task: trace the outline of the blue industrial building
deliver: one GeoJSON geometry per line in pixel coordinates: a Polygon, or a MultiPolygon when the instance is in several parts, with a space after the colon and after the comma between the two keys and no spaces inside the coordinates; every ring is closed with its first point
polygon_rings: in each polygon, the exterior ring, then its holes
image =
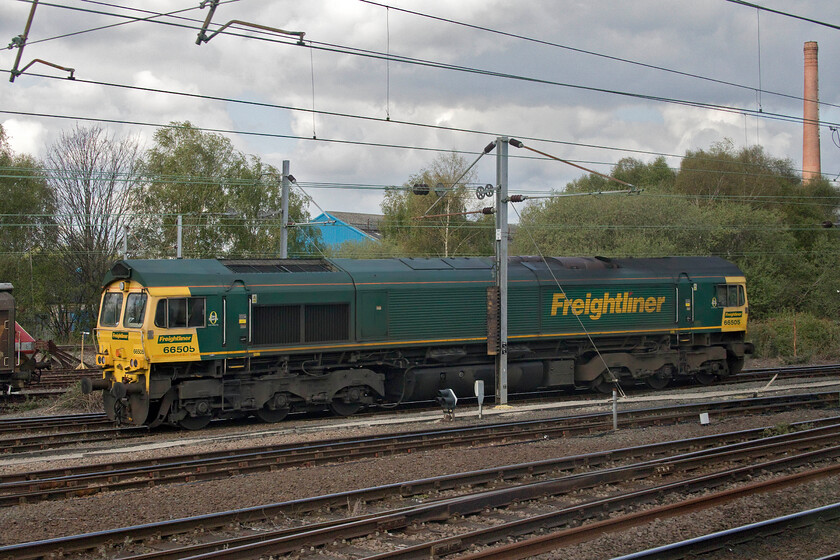
{"type": "Polygon", "coordinates": [[[368,240],[377,242],[381,240],[380,225],[383,219],[383,215],[347,212],[327,211],[311,219],[315,224],[310,227],[317,228],[321,234],[321,239],[326,246],[336,248],[348,241],[359,242],[368,240]]]}

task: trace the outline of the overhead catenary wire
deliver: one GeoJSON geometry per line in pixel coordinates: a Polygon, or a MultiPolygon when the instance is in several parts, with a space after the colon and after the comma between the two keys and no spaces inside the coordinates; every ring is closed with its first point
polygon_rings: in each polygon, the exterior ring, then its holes
{"type": "MultiPolygon", "coordinates": [[[[367,49],[363,49],[323,42],[309,41],[308,48],[378,59],[395,61],[403,63],[478,74],[494,77],[518,80],[583,90],[583,91],[596,92],[695,107],[741,114],[745,113],[764,118],[801,122],[802,118],[777,113],[763,112],[740,108],[734,108],[723,105],[630,92],[607,88],[601,88],[507,73],[477,68],[384,53],[367,49]]],[[[273,37],[246,35],[229,30],[225,30],[223,34],[296,46],[300,44],[273,37]]],[[[193,26],[169,23],[173,25],[197,29],[193,26]]],[[[151,23],[160,23],[154,20],[147,19],[151,23]]],[[[65,7],[55,4],[48,4],[52,6],[65,7]]]]}
{"type": "MultiPolygon", "coordinates": [[[[28,45],[72,37],[80,35],[140,22],[150,22],[162,17],[173,17],[179,14],[201,9],[198,5],[169,12],[158,12],[132,7],[128,7],[106,2],[101,2],[90,0],[81,0],[79,1],[110,7],[149,14],[147,17],[137,17],[101,11],[80,8],[53,3],[40,0],[38,5],[78,11],[82,11],[94,14],[115,17],[128,18],[128,20],[112,24],[95,27],[27,42],[28,45]]],[[[238,2],[242,0],[220,0],[220,4],[226,4],[238,2]]],[[[182,18],[188,21],[198,22],[201,20],[182,18]]],[[[167,22],[155,22],[166,25],[173,25],[167,22]]],[[[33,0],[18,0],[30,3],[33,0]]]]}
{"type": "MultiPolygon", "coordinates": [[[[582,331],[583,331],[592,347],[600,359],[604,366],[605,370],[609,377],[604,379],[608,382],[612,382],[617,391],[622,397],[626,397],[618,381],[618,379],[612,372],[601,352],[579,315],[573,313],[572,315],[576,318],[582,331]]],[[[521,228],[529,237],[538,255],[551,275],[554,282],[564,297],[568,297],[565,290],[553,270],[536,241],[530,234],[527,228],[521,228]]],[[[515,204],[510,204],[519,219],[521,224],[522,219],[515,204]]]]}
{"type": "MultiPolygon", "coordinates": [[[[792,99],[803,102],[804,97],[772,91],[762,89],[760,83],[758,90],[753,86],[718,79],[694,73],[682,71],[670,68],[588,50],[528,36],[504,31],[440,16],[433,15],[415,10],[411,10],[372,0],[357,0],[360,2],[420,17],[464,27],[546,46],[557,48],[627,64],[687,77],[724,85],[792,99]]],[[[840,106],[835,104],[820,101],[819,103],[834,106],[840,106]]]]}
{"type": "Polygon", "coordinates": [[[633,189],[637,188],[631,184],[616,178],[610,175],[605,174],[589,169],[565,159],[546,153],[524,144],[520,141],[515,139],[511,139],[510,144],[514,146],[514,147],[523,148],[549,158],[566,164],[606,179],[629,187],[633,189]]]}
{"type": "MultiPolygon", "coordinates": [[[[225,129],[209,127],[194,126],[195,130],[224,134],[298,140],[310,140],[328,143],[387,148],[459,154],[466,155],[477,155],[476,152],[413,145],[395,144],[324,138],[315,139],[299,135],[225,129]]],[[[75,115],[64,115],[25,111],[0,110],[0,114],[5,114],[90,122],[176,129],[182,126],[176,123],[154,123],[121,119],[98,118],[75,115]]],[[[569,142],[520,136],[522,138],[568,145],[578,145],[583,147],[600,147],[596,145],[580,144],[569,142]]],[[[632,152],[659,155],[684,159],[689,156],[682,156],[637,150],[626,150],[632,152]]],[[[615,165],[608,162],[585,162],[581,162],[602,165],[615,165]]],[[[527,159],[542,159],[525,156],[511,156],[512,158],[527,159]]],[[[624,150],[619,148],[599,146],[604,149],[615,150],[624,150]]],[[[417,126],[427,126],[417,123],[405,123],[417,126]]],[[[746,162],[739,165],[759,165],[746,162]]],[[[700,158],[706,160],[715,161],[715,158],[700,158]]],[[[478,131],[468,131],[477,134],[484,134],[478,131]]],[[[830,176],[835,172],[824,172],[830,176]]]]}
{"type": "MultiPolygon", "coordinates": [[[[452,188],[454,188],[474,167],[481,159],[485,155],[495,148],[495,142],[490,142],[478,156],[452,183],[452,188]]],[[[440,194],[435,202],[424,212],[424,217],[448,194],[445,191],[440,194]]]]}
{"type": "MultiPolygon", "coordinates": [[[[649,190],[639,195],[649,198],[663,198],[691,200],[726,201],[748,203],[791,205],[804,205],[816,207],[836,207],[839,195],[818,196],[807,194],[800,195],[764,194],[714,194],[657,192],[649,190]]],[[[189,175],[161,176],[143,177],[141,182],[146,185],[159,184],[191,187],[235,189],[239,187],[250,187],[257,183],[255,179],[244,178],[240,179],[189,175]]],[[[353,183],[311,182],[297,181],[294,185],[304,192],[305,199],[313,198],[304,189],[369,190],[383,191],[394,190],[411,190],[409,185],[400,186],[370,183],[366,184],[353,183]]],[[[41,180],[55,173],[63,173],[62,171],[39,168],[17,167],[0,167],[0,179],[14,179],[41,180]]],[[[534,200],[553,197],[554,195],[539,196],[532,193],[544,193],[548,188],[559,192],[559,188],[547,185],[542,187],[534,186],[528,188],[512,189],[511,192],[526,194],[528,200],[534,200]]],[[[765,176],[777,177],[773,175],[751,174],[713,170],[691,170],[718,175],[732,174],[760,178],[765,176]]],[[[118,177],[108,173],[102,176],[110,181],[123,181],[138,182],[137,176],[118,177]]],[[[84,175],[84,179],[97,180],[98,173],[84,175]]],[[[480,185],[483,183],[466,183],[466,185],[480,185]]],[[[580,192],[581,196],[591,194],[587,192],[580,192]]],[[[73,175],[65,178],[74,179],[73,175]]]]}
{"type": "MultiPolygon", "coordinates": [[[[122,84],[76,78],[75,83],[95,85],[153,93],[162,93],[171,95],[276,109],[281,109],[302,112],[310,112],[316,114],[376,122],[387,123],[452,132],[459,132],[491,136],[503,135],[497,131],[465,128],[402,120],[386,119],[379,117],[304,108],[292,106],[179,91],[122,84]]],[[[553,144],[645,155],[661,156],[671,158],[683,159],[687,156],[670,153],[568,141],[517,134],[516,136],[524,140],[542,142],[553,144]]],[[[0,111],[16,114],[49,118],[72,118],[81,119],[84,117],[77,117],[26,112],[0,111]]],[[[197,127],[199,130],[247,135],[247,131],[223,131],[209,128],[197,127]]],[[[86,120],[94,121],[113,122],[119,124],[135,124],[128,121],[87,118],[86,120]]],[[[30,74],[29,76],[51,79],[64,79],[59,77],[40,74],[30,74]]],[[[296,139],[310,139],[306,137],[289,135],[285,138],[296,139]]],[[[163,124],[152,124],[161,127],[168,126],[163,124]]],[[[755,165],[745,161],[744,165],[755,165]]],[[[602,162],[596,162],[605,165],[613,165],[602,162]]],[[[583,163],[597,163],[592,161],[583,163]]]]}
{"type": "MultiPolygon", "coordinates": [[[[313,126],[314,124],[314,116],[315,112],[313,109],[313,126]]],[[[313,137],[314,135],[314,126],[313,128],[313,137]]],[[[759,106],[759,111],[760,113],[761,109],[759,106]]],[[[310,56],[312,52],[310,49],[310,56]]],[[[574,145],[576,143],[569,143],[574,145]]],[[[683,157],[681,156],[674,156],[677,157],[683,157]]],[[[385,119],[388,120],[390,120],[390,118],[385,119]]],[[[410,123],[413,124],[418,124],[416,123],[410,123]]],[[[618,149],[622,149],[620,148],[615,148],[618,149]]],[[[390,53],[386,53],[386,55],[388,54],[390,53]]],[[[390,63],[390,58],[389,61],[390,63]]],[[[314,88],[313,91],[314,93],[314,88]]],[[[314,110],[314,105],[313,108],[314,110]]],[[[568,160],[563,160],[566,161],[568,160]]]]}
{"type": "MultiPolygon", "coordinates": [[[[359,1],[384,8],[434,20],[496,34],[534,43],[558,48],[628,64],[702,80],[742,89],[757,90],[754,86],[718,79],[656,65],[582,49],[549,41],[534,38],[519,34],[507,32],[443,17],[428,14],[369,0],[359,0],[359,1]]],[[[149,16],[142,18],[94,10],[87,10],[80,8],[42,1],[41,5],[80,11],[85,11],[96,14],[114,17],[131,18],[127,22],[85,30],[70,34],[51,37],[29,42],[29,44],[48,41],[73,35],[95,31],[138,21],[195,29],[200,29],[203,22],[201,19],[181,17],[176,18],[190,23],[191,25],[157,21],[161,16],[173,17],[177,14],[198,9],[198,6],[166,13],[156,12],[104,2],[95,2],[91,0],[82,0],[90,3],[149,14],[149,16]]],[[[801,96],[761,89],[762,93],[803,101],[801,96]]],[[[226,30],[224,34],[246,38],[267,40],[267,37],[256,37],[226,30]]],[[[821,105],[840,107],[840,105],[818,100],[821,105]]],[[[222,0],[219,4],[237,2],[241,0],[222,0]]],[[[385,54],[386,60],[390,61],[390,45],[385,54]]],[[[737,2],[752,7],[758,6],[744,2],[737,2]]],[[[819,23],[815,19],[812,23],[819,23]]]]}
{"type": "MultiPolygon", "coordinates": [[[[606,149],[614,149],[626,151],[631,153],[635,151],[621,148],[600,147],[606,149]]],[[[498,133],[491,131],[473,131],[479,133],[485,133],[493,135],[498,135],[498,133]]],[[[659,155],[664,155],[668,157],[680,157],[682,156],[677,156],[673,154],[656,154],[659,155]]],[[[417,123],[402,123],[405,124],[414,124],[422,126],[430,126],[425,124],[417,123]]],[[[239,102],[240,100],[223,99],[224,101],[231,102],[239,102]]],[[[576,143],[567,143],[571,145],[575,145],[586,146],[586,144],[576,143]]],[[[655,152],[643,151],[637,151],[640,153],[646,153],[655,154],[655,152]]],[[[287,107],[291,110],[304,110],[300,108],[295,108],[287,107]]],[[[361,116],[355,115],[346,115],[346,114],[342,116],[352,116],[358,118],[361,116]]],[[[553,141],[548,139],[539,139],[545,141],[553,141]]],[[[154,91],[165,92],[161,90],[151,90],[154,91]]],[[[385,121],[390,121],[390,118],[386,118],[385,121]]],[[[436,127],[439,128],[448,128],[446,127],[436,127]]],[[[525,137],[521,135],[519,136],[525,138],[525,137]]],[[[109,85],[115,85],[114,83],[109,85]]],[[[175,91],[170,93],[176,93],[175,91]]],[[[168,91],[164,93],[169,93],[168,91]]],[[[527,139],[532,139],[531,137],[527,139]]],[[[313,122],[314,125],[314,119],[313,122]]]]}
{"type": "Polygon", "coordinates": [[[778,10],[756,4],[742,0],[725,0],[728,2],[741,5],[763,11],[803,21],[817,25],[831,28],[836,30],[840,30],[840,25],[834,24],[824,21],[778,10]]]}
{"type": "MultiPolygon", "coordinates": [[[[411,148],[414,149],[421,149],[419,148],[411,148]]],[[[681,156],[674,156],[677,157],[683,157],[681,156]]],[[[447,151],[448,151],[448,150],[447,149],[447,151]]],[[[605,163],[605,165],[606,165],[606,164],[605,163]]]]}

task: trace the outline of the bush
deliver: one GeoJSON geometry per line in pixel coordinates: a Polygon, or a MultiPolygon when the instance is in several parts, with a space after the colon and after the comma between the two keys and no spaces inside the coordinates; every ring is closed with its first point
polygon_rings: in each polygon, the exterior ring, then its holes
{"type": "Polygon", "coordinates": [[[82,393],[80,383],[75,383],[64,393],[57,398],[51,408],[53,410],[71,411],[83,413],[97,412],[101,412],[104,408],[101,391],[94,391],[87,395],[82,393]]]}
{"type": "Polygon", "coordinates": [[[835,321],[819,318],[807,313],[797,314],[788,313],[758,321],[751,321],[749,325],[748,339],[755,345],[755,358],[778,358],[787,363],[803,363],[813,359],[831,360],[840,358],[840,325],[835,321]],[[794,339],[796,350],[794,353],[794,339]]]}

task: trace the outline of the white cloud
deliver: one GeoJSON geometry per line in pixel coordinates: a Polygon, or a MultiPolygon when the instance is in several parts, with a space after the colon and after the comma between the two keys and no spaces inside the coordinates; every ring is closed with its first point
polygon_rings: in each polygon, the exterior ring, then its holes
{"type": "MultiPolygon", "coordinates": [[[[74,120],[20,115],[34,113],[159,124],[187,120],[200,127],[260,133],[264,136],[229,135],[237,147],[275,165],[288,158],[300,180],[368,184],[400,184],[434,159],[435,152],[366,146],[371,143],[479,151],[496,133],[558,141],[530,143],[561,157],[589,162],[602,172],[627,154],[647,161],[656,156],[627,151],[631,149],[677,155],[730,137],[737,146],[760,141],[770,155],[801,161],[801,124],[687,107],[536,81],[506,79],[331,52],[334,45],[402,55],[565,84],[758,109],[758,42],[755,11],[731,3],[678,0],[534,0],[514,4],[501,0],[391,0],[391,5],[568,46],[563,49],[389,10],[390,36],[386,32],[385,9],[352,0],[314,0],[307,2],[237,2],[218,6],[212,28],[233,18],[302,32],[320,48],[314,51],[251,29],[217,37],[199,47],[194,42],[207,11],[194,9],[164,25],[142,22],[48,40],[122,20],[44,5],[38,9],[23,60],[38,58],[76,68],[76,81],[25,75],[0,87],[0,116],[16,150],[39,155],[74,120]],[[86,80],[185,92],[239,100],[384,118],[388,110],[392,119],[487,131],[479,135],[317,114],[314,129],[319,139],[347,140],[361,145],[314,142],[312,114],[278,108],[115,88],[86,80]],[[737,87],[580,53],[582,49],[747,86],[737,87]],[[611,147],[619,150],[570,145],[566,142],[611,147]]],[[[761,86],[795,98],[764,93],[760,99],[763,112],[801,116],[802,44],[810,39],[820,41],[822,100],[840,104],[840,77],[829,70],[840,53],[835,31],[767,13],[761,15],[761,86]]],[[[510,160],[511,185],[526,188],[560,187],[583,172],[559,163],[519,158],[510,160]]],[[[376,191],[323,191],[313,194],[346,210],[375,211],[378,207],[376,191]]],[[[810,0],[775,1],[773,7],[827,21],[840,21],[840,5],[810,0]]],[[[20,34],[29,12],[28,3],[5,2],[0,35],[11,37],[20,34]]],[[[833,176],[840,173],[840,152],[823,129],[823,170],[833,176]]],[[[197,7],[194,0],[149,0],[143,9],[167,11],[197,7]]],[[[117,135],[134,134],[149,142],[155,127],[103,123],[117,135]]],[[[479,165],[480,182],[494,179],[492,156],[479,165]]],[[[11,69],[16,51],[0,50],[0,67],[11,69]]],[[[826,106],[820,115],[829,123],[840,120],[837,109],[826,106]]],[[[63,78],[67,74],[43,67],[29,71],[63,78]]]]}
{"type": "Polygon", "coordinates": [[[13,118],[2,121],[2,125],[7,137],[10,146],[15,153],[31,154],[37,157],[41,155],[41,150],[43,146],[46,133],[45,126],[41,123],[36,121],[13,118]]]}

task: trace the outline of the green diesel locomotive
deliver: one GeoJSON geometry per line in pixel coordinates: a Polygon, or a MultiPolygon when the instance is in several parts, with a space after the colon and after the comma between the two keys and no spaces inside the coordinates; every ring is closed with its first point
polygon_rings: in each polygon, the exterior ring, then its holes
{"type": "MultiPolygon", "coordinates": [[[[483,380],[491,392],[494,384],[493,332],[494,262],[489,258],[399,258],[376,260],[126,260],[115,263],[105,279],[97,331],[97,364],[103,368],[103,378],[83,382],[85,390],[102,390],[107,414],[114,420],[135,425],[168,423],[193,429],[205,426],[211,419],[252,414],[269,423],[283,419],[289,411],[329,408],[344,416],[370,405],[432,399],[441,388],[452,388],[458,396],[470,395],[475,380],[483,380]]],[[[563,387],[607,389],[613,384],[641,382],[660,389],[676,378],[689,376],[705,384],[738,372],[752,347],[745,342],[748,308],[744,274],[734,265],[717,257],[677,257],[641,259],[510,257],[508,277],[508,385],[511,392],[563,387]]]]}

